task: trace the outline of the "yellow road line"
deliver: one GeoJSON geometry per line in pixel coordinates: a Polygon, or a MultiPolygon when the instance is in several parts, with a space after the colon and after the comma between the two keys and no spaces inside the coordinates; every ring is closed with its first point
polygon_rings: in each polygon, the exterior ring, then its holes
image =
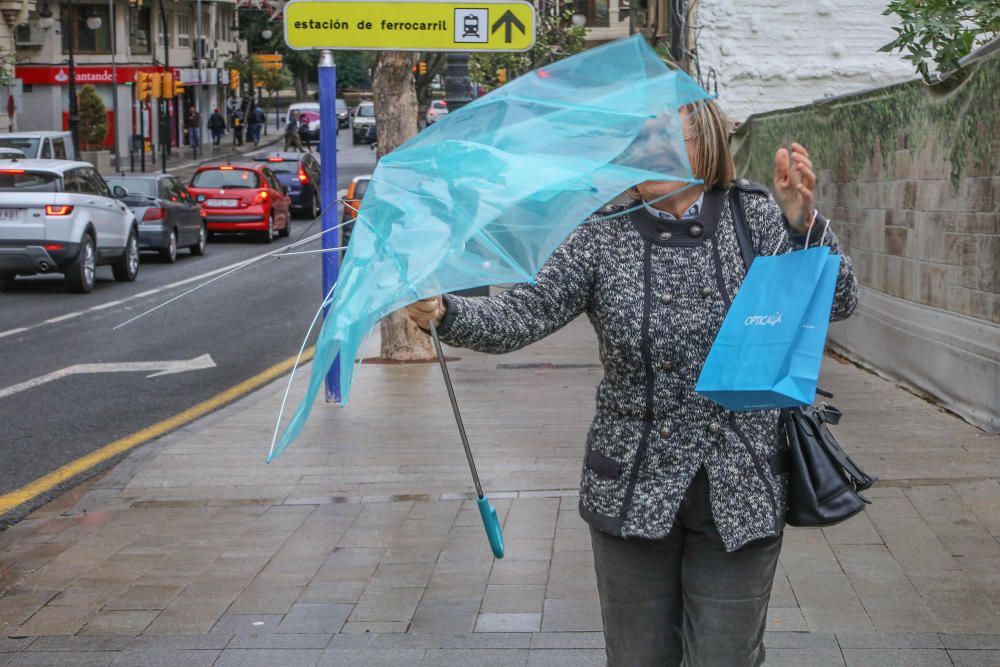
{"type": "MultiPolygon", "coordinates": [[[[104,446],[57,469],[16,490],[0,496],[0,516],[99,464],[193,421],[218,408],[232,402],[291,370],[296,360],[296,354],[238,384],[202,402],[175,415],[104,446]]],[[[301,362],[306,363],[314,357],[315,347],[310,347],[303,354],[301,362]]]]}

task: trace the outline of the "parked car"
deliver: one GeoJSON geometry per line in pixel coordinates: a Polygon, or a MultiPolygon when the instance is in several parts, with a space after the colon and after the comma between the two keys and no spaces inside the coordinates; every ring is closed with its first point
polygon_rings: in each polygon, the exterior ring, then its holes
{"type": "Polygon", "coordinates": [[[12,133],[0,134],[0,147],[18,149],[29,159],[49,159],[72,160],[77,159],[74,149],[70,132],[64,131],[27,131],[12,133]]]}
{"type": "Polygon", "coordinates": [[[342,245],[346,246],[348,243],[353,230],[354,223],[357,217],[357,210],[361,207],[361,202],[370,182],[372,175],[367,174],[354,177],[350,183],[344,197],[344,203],[341,221],[342,226],[342,245]]]}
{"type": "Polygon", "coordinates": [[[255,161],[264,162],[274,173],[281,185],[287,187],[293,211],[298,211],[309,219],[316,219],[321,214],[320,197],[320,166],[313,154],[296,152],[276,152],[270,154],[254,156],[255,161]]]}
{"type": "Polygon", "coordinates": [[[134,214],[119,198],[127,194],[119,185],[111,189],[92,165],[83,162],[45,159],[0,164],[0,279],[10,280],[17,276],[45,273],[64,273],[70,291],[88,293],[94,288],[96,268],[101,265],[110,265],[117,281],[135,281],[139,267],[138,229],[134,214]]]}
{"type": "Polygon", "coordinates": [[[338,121],[338,129],[349,127],[350,121],[350,111],[344,99],[338,98],[336,100],[336,113],[338,121]]]}
{"type": "Polygon", "coordinates": [[[443,100],[432,100],[426,113],[426,121],[427,125],[430,125],[444,117],[448,112],[447,102],[443,100]]]}
{"type": "Polygon", "coordinates": [[[270,243],[276,234],[283,237],[290,235],[290,201],[287,188],[281,185],[275,175],[264,162],[206,165],[196,169],[189,186],[189,192],[200,205],[209,233],[228,232],[256,232],[264,243],[270,243]]]}
{"type": "Polygon", "coordinates": [[[375,126],[376,122],[373,102],[366,101],[359,104],[354,111],[352,119],[352,143],[357,144],[365,141],[365,136],[369,126],[375,126]]]}
{"type": "Polygon", "coordinates": [[[110,186],[122,186],[128,193],[121,199],[132,211],[138,222],[139,244],[140,250],[157,250],[164,261],[171,263],[176,261],[179,247],[187,247],[192,255],[200,256],[206,253],[207,231],[200,208],[183,184],[174,176],[164,174],[135,176],[111,176],[106,179],[110,186]]]}

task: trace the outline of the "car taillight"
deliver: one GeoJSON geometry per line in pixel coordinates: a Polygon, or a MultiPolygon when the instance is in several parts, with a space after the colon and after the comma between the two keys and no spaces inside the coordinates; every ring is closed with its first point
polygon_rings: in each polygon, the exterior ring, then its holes
{"type": "Polygon", "coordinates": [[[0,173],[11,174],[23,174],[26,172],[22,169],[1,169],[0,173]]]}
{"type": "Polygon", "coordinates": [[[300,163],[298,170],[298,180],[303,184],[309,184],[309,178],[300,163]]]}
{"type": "Polygon", "coordinates": [[[69,205],[48,205],[45,207],[46,215],[53,216],[65,216],[71,214],[73,210],[73,206],[69,205]]]}
{"type": "Polygon", "coordinates": [[[44,244],[43,247],[46,251],[57,251],[62,250],[65,248],[64,244],[56,244],[44,244]]]}
{"type": "Polygon", "coordinates": [[[357,210],[360,206],[360,200],[354,199],[345,200],[345,216],[352,219],[357,217],[357,210]]]}
{"type": "Polygon", "coordinates": [[[266,191],[261,191],[256,194],[253,201],[253,204],[261,204],[267,201],[269,197],[269,193],[266,191]]]}
{"type": "Polygon", "coordinates": [[[144,221],[150,221],[161,220],[165,218],[165,210],[162,208],[156,207],[153,207],[146,209],[142,219],[144,221]]]}

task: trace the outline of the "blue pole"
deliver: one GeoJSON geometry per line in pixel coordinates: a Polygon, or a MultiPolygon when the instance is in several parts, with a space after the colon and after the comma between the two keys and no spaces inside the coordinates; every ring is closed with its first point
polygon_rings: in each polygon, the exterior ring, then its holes
{"type": "MultiPolygon", "coordinates": [[[[318,72],[320,112],[320,138],[322,229],[322,245],[324,249],[339,248],[341,233],[336,228],[338,224],[337,215],[339,208],[335,203],[338,198],[337,163],[337,138],[338,122],[336,114],[336,70],[333,52],[329,50],[322,50],[320,58],[318,72]]],[[[340,252],[332,251],[322,253],[322,278],[324,299],[338,279],[340,252]]],[[[326,376],[326,400],[338,402],[342,400],[339,368],[340,360],[338,355],[326,376]]]]}

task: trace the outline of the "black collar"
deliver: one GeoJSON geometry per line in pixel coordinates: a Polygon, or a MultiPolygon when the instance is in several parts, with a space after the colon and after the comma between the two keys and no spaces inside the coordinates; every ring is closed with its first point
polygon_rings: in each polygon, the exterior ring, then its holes
{"type": "Polygon", "coordinates": [[[717,227],[725,201],[726,191],[716,189],[705,193],[703,204],[698,215],[677,221],[669,221],[657,217],[641,206],[630,213],[630,219],[642,237],[656,245],[665,246],[695,246],[712,237],[717,227]]]}

